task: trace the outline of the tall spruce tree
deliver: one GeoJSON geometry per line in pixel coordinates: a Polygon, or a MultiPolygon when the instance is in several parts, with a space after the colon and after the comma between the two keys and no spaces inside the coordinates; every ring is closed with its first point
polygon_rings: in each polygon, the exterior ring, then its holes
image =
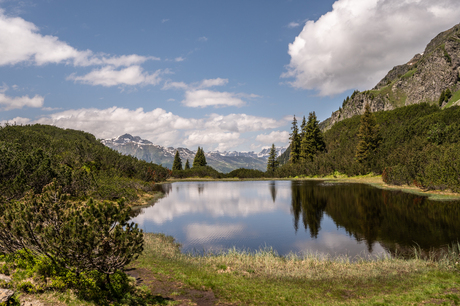
{"type": "Polygon", "coordinates": [[[374,154],[380,143],[381,139],[379,131],[379,127],[376,122],[375,116],[370,109],[370,105],[367,103],[365,106],[365,111],[361,118],[359,131],[357,137],[358,135],[359,140],[356,151],[355,160],[361,163],[368,160],[372,154],[374,154]]]}
{"type": "Polygon", "coordinates": [[[294,116],[291,129],[292,129],[290,136],[291,143],[290,144],[290,156],[289,161],[292,163],[296,163],[299,161],[300,145],[300,136],[298,130],[297,121],[295,115],[294,116]]]}
{"type": "Polygon", "coordinates": [[[182,163],[178,150],[176,150],[176,152],[172,168],[172,170],[182,170],[182,163]]]}
{"type": "Polygon", "coordinates": [[[301,141],[300,150],[300,160],[308,160],[312,161],[314,157],[317,153],[325,150],[325,144],[322,133],[319,127],[319,123],[316,116],[315,112],[310,112],[308,117],[308,121],[304,127],[304,130],[302,131],[303,137],[301,141]]]}
{"type": "Polygon", "coordinates": [[[304,115],[303,118],[300,128],[300,139],[302,140],[304,138],[305,134],[306,123],[306,119],[304,115]]]}
{"type": "Polygon", "coordinates": [[[184,169],[186,170],[191,168],[190,167],[189,161],[187,158],[185,165],[184,169]]]}
{"type": "Polygon", "coordinates": [[[193,167],[207,166],[206,158],[204,152],[202,148],[198,147],[198,149],[193,162],[193,167]]]}
{"type": "Polygon", "coordinates": [[[275,171],[278,167],[279,166],[279,162],[277,160],[276,153],[276,149],[274,144],[273,143],[269,154],[267,165],[267,173],[273,175],[275,171]]]}

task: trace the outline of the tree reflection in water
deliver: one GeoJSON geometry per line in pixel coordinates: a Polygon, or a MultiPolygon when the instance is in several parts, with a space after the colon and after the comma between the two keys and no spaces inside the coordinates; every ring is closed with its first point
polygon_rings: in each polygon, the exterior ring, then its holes
{"type": "Polygon", "coordinates": [[[269,184],[269,188],[273,202],[274,204],[276,201],[276,196],[277,192],[276,187],[276,183],[275,181],[271,181],[269,184]]]}
{"type": "Polygon", "coordinates": [[[295,231],[297,232],[301,215],[305,230],[309,229],[312,238],[316,238],[321,228],[321,223],[324,212],[331,217],[337,227],[343,228],[358,241],[364,241],[370,253],[375,242],[380,242],[392,253],[417,245],[423,250],[427,251],[434,248],[440,248],[458,240],[460,236],[460,201],[433,201],[417,195],[396,191],[384,190],[361,184],[335,184],[313,181],[293,181],[291,185],[292,196],[291,209],[295,231]]]}

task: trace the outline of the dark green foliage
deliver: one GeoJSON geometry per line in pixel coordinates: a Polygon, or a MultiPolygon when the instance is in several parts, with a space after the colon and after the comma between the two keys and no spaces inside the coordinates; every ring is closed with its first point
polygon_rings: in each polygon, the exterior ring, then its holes
{"type": "Polygon", "coordinates": [[[143,249],[143,232],[133,223],[128,223],[130,210],[121,200],[116,204],[108,202],[97,202],[90,200],[85,204],[68,200],[56,183],[52,183],[44,187],[42,194],[38,195],[29,192],[22,201],[2,201],[0,210],[4,213],[0,217],[0,253],[11,254],[21,250],[27,250],[33,255],[46,257],[56,267],[79,273],[93,270],[103,274],[110,275],[123,268],[139,255],[143,249]]]}
{"type": "Polygon", "coordinates": [[[361,117],[361,121],[359,131],[357,136],[359,140],[356,151],[355,159],[361,163],[369,160],[371,155],[375,154],[376,150],[378,147],[381,141],[379,130],[379,126],[377,124],[373,113],[371,112],[369,104],[365,104],[365,113],[361,117]]]}
{"type": "Polygon", "coordinates": [[[302,121],[300,128],[300,135],[299,135],[301,140],[303,139],[305,131],[306,126],[307,122],[306,124],[306,119],[304,115],[302,121]]]}
{"type": "Polygon", "coordinates": [[[204,178],[223,178],[225,175],[221,173],[209,166],[196,166],[189,169],[177,171],[173,171],[171,175],[174,178],[191,178],[195,177],[204,178]]]}
{"type": "Polygon", "coordinates": [[[206,158],[204,152],[202,148],[198,147],[198,149],[193,162],[193,168],[198,167],[203,167],[207,165],[206,158]]]}
{"type": "Polygon", "coordinates": [[[294,116],[291,129],[292,129],[292,131],[290,135],[290,141],[291,139],[290,146],[290,154],[289,161],[292,163],[296,163],[299,161],[300,153],[300,136],[298,130],[297,121],[295,115],[294,116]]]}
{"type": "Polygon", "coordinates": [[[450,89],[448,87],[447,89],[442,91],[438,101],[440,108],[445,101],[447,103],[452,96],[452,93],[450,89]]]}
{"type": "MultiPolygon", "coordinates": [[[[273,175],[276,169],[278,168],[279,164],[276,157],[276,149],[274,144],[273,143],[269,154],[267,165],[267,173],[273,175]]],[[[304,119],[305,121],[305,118],[304,119]]]]}
{"type": "Polygon", "coordinates": [[[259,170],[253,169],[240,168],[232,171],[226,175],[229,178],[234,178],[236,177],[241,179],[246,178],[262,178],[266,177],[266,173],[263,172],[259,170]]]}
{"type": "Polygon", "coordinates": [[[448,52],[445,50],[445,47],[443,51],[444,51],[444,57],[449,64],[453,63],[452,62],[452,59],[448,52]]]}
{"type": "Polygon", "coordinates": [[[101,144],[93,135],[84,132],[67,129],[66,130],[51,126],[38,125],[16,126],[7,125],[0,128],[0,194],[9,199],[20,199],[30,188],[36,193],[40,193],[43,187],[55,179],[65,192],[75,196],[91,196],[100,198],[98,190],[104,189],[104,186],[121,190],[133,188],[126,185],[126,180],[140,182],[137,184],[143,188],[148,188],[149,183],[164,180],[169,176],[168,170],[160,166],[123,155],[101,144]]]}
{"type": "Polygon", "coordinates": [[[176,149],[176,152],[172,168],[173,171],[182,170],[182,162],[178,151],[176,149]]]}
{"type": "Polygon", "coordinates": [[[319,127],[319,123],[316,116],[315,112],[310,112],[309,115],[307,124],[304,126],[304,130],[302,131],[303,137],[301,140],[300,155],[300,160],[308,160],[312,161],[314,157],[317,153],[325,150],[325,145],[322,132],[319,127]]]}
{"type": "Polygon", "coordinates": [[[185,170],[191,169],[190,168],[189,160],[187,158],[186,163],[184,169],[185,170]]]}
{"type": "Polygon", "coordinates": [[[437,106],[424,103],[394,109],[396,110],[373,113],[380,128],[381,142],[377,151],[369,156],[369,160],[364,163],[359,163],[354,160],[358,143],[357,135],[360,125],[360,115],[338,122],[324,134],[324,140],[328,149],[326,153],[319,153],[313,162],[307,161],[296,164],[285,164],[277,169],[274,176],[281,177],[310,176],[317,175],[322,176],[331,174],[337,171],[350,176],[372,172],[379,174],[385,172],[389,183],[394,182],[400,184],[415,184],[427,189],[444,188],[460,191],[460,128],[460,107],[456,106],[441,110],[437,106]]]}

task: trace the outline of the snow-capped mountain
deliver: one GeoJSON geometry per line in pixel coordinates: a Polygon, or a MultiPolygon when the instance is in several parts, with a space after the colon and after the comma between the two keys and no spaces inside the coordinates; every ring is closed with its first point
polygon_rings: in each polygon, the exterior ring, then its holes
{"type": "MultiPolygon", "coordinates": [[[[144,160],[165,166],[172,169],[172,165],[176,151],[178,149],[183,165],[187,159],[192,166],[196,151],[185,148],[164,147],[153,143],[147,140],[142,139],[138,136],[133,136],[129,134],[125,134],[114,138],[102,140],[103,144],[126,155],[131,155],[144,160]]],[[[237,151],[225,152],[213,151],[205,153],[208,165],[223,173],[227,173],[235,169],[242,168],[257,169],[265,172],[270,148],[266,148],[259,153],[251,152],[235,152],[237,151]]],[[[277,156],[281,155],[286,149],[285,147],[277,148],[277,156]]]]}

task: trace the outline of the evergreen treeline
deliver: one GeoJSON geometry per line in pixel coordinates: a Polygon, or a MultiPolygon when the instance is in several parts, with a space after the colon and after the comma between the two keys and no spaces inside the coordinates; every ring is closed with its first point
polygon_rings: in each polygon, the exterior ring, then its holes
{"type": "Polygon", "coordinates": [[[103,145],[91,134],[79,131],[37,124],[24,126],[8,125],[0,127],[0,194],[7,199],[20,199],[30,188],[36,193],[40,193],[43,187],[54,180],[63,188],[63,192],[75,196],[81,197],[90,196],[102,199],[114,199],[125,197],[129,200],[133,200],[137,197],[136,190],[149,188],[149,182],[156,182],[164,180],[169,176],[169,172],[166,168],[134,158],[130,156],[125,156],[103,145]]]}
{"type": "MultiPolygon", "coordinates": [[[[277,169],[275,176],[279,177],[312,176],[316,175],[321,176],[332,174],[337,171],[351,176],[370,173],[382,174],[384,181],[393,184],[414,184],[427,189],[444,189],[448,188],[460,192],[460,126],[460,107],[452,107],[441,110],[438,106],[423,103],[394,109],[396,110],[372,113],[378,133],[374,140],[378,142],[376,147],[361,163],[357,155],[359,142],[363,139],[359,137],[362,124],[361,116],[356,116],[336,123],[331,129],[324,133],[325,151],[317,153],[312,160],[305,160],[294,163],[287,163],[277,169]]],[[[279,160],[286,160],[285,154],[279,160]]]]}

